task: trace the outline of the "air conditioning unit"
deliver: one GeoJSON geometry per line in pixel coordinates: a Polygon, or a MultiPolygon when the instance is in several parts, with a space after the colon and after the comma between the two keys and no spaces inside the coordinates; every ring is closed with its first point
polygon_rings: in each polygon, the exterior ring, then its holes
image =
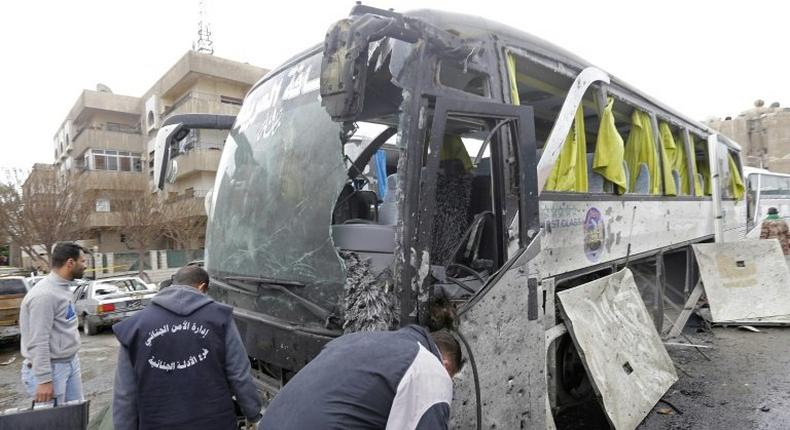
{"type": "Polygon", "coordinates": [[[155,94],[145,101],[145,114],[144,121],[147,134],[159,127],[160,123],[160,98],[155,94]]]}

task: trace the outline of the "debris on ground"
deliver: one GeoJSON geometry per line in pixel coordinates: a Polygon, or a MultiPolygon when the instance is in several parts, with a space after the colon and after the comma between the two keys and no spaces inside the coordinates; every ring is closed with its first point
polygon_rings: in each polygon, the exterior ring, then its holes
{"type": "Polygon", "coordinates": [[[11,364],[15,362],[17,358],[17,357],[15,354],[8,359],[2,362],[0,362],[0,366],[6,366],[11,364]]]}
{"type": "Polygon", "coordinates": [[[664,342],[665,347],[666,346],[676,346],[681,347],[698,348],[713,349],[713,347],[711,346],[702,345],[686,343],[672,342],[664,342]]]}

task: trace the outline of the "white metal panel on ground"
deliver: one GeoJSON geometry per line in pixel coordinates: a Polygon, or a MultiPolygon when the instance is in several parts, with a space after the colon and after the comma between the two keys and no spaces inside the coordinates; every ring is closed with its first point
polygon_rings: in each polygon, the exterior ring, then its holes
{"type": "Polygon", "coordinates": [[[787,321],[790,310],[790,274],[778,240],[750,240],[732,243],[702,244],[693,245],[703,283],[710,306],[713,323],[738,322],[770,323],[773,317],[780,321],[787,321]]]}
{"type": "Polygon", "coordinates": [[[600,399],[608,419],[616,430],[630,430],[636,428],[639,424],[677,379],[675,369],[640,295],[630,269],[625,269],[614,274],[574,288],[558,293],[564,319],[596,392],[600,399]]]}

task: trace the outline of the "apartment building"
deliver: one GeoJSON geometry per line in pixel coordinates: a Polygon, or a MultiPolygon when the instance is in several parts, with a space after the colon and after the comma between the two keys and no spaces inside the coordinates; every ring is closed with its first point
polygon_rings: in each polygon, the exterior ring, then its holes
{"type": "MultiPolygon", "coordinates": [[[[153,189],[153,159],[156,133],[164,120],[173,115],[188,113],[202,113],[236,115],[240,109],[243,99],[250,87],[266,73],[265,69],[220,58],[215,56],[189,51],[142,96],[144,109],[142,119],[146,141],[147,172],[150,183],[153,189]]],[[[179,204],[184,209],[177,211],[178,216],[205,219],[203,200],[213,183],[227,131],[213,130],[193,130],[181,143],[181,153],[174,158],[169,177],[162,196],[168,204],[179,204]]],[[[189,247],[201,247],[205,235],[200,235],[189,247]]]]}
{"type": "MultiPolygon", "coordinates": [[[[152,186],[154,145],[156,134],[162,123],[168,116],[184,113],[236,114],[248,89],[266,73],[265,69],[189,50],[140,97],[115,94],[106,86],[100,84],[96,90],[83,90],[53,137],[54,166],[61,171],[74,173],[83,188],[83,195],[90,200],[91,212],[85,219],[85,244],[102,256],[105,265],[116,266],[123,260],[136,260],[125,237],[118,202],[131,192],[154,192],[152,186]]],[[[178,211],[164,211],[171,216],[188,218],[196,224],[205,223],[203,198],[212,186],[226,132],[211,130],[195,130],[184,141],[182,154],[175,159],[177,166],[166,187],[158,196],[167,205],[178,205],[178,211]]],[[[163,236],[151,252],[151,266],[166,266],[168,262],[157,256],[158,250],[179,249],[200,250],[203,246],[204,232],[197,228],[197,233],[186,242],[163,236]]],[[[171,265],[183,262],[170,260],[171,265]]]]}
{"type": "Polygon", "coordinates": [[[113,203],[123,192],[144,190],[146,186],[146,177],[143,169],[144,141],[140,124],[140,98],[115,94],[105,86],[99,85],[96,90],[84,90],[77,99],[54,137],[55,166],[61,171],[74,173],[74,182],[79,181],[82,198],[93,200],[84,204],[93,207],[85,219],[84,232],[87,244],[95,249],[117,252],[128,249],[123,242],[123,236],[119,229],[120,223],[119,213],[113,210],[113,203]]]}
{"type": "Polygon", "coordinates": [[[761,100],[757,100],[753,108],[745,111],[735,117],[730,117],[707,121],[710,126],[738,142],[743,146],[743,160],[746,165],[764,168],[777,172],[790,173],[790,108],[781,107],[779,103],[772,103],[769,107],[761,100]]]}

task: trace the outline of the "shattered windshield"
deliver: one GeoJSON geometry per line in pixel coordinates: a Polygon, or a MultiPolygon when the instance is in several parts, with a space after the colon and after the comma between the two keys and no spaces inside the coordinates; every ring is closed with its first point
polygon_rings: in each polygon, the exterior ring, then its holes
{"type": "Polygon", "coordinates": [[[299,282],[308,287],[298,293],[324,303],[336,302],[339,287],[326,297],[326,292],[317,293],[325,285],[342,286],[345,279],[342,264],[334,248],[330,233],[332,209],[346,178],[340,140],[340,125],[332,121],[320,104],[319,93],[319,78],[322,56],[318,53],[270,77],[247,97],[224,147],[215,183],[207,235],[206,267],[213,276],[245,276],[299,282]]]}

